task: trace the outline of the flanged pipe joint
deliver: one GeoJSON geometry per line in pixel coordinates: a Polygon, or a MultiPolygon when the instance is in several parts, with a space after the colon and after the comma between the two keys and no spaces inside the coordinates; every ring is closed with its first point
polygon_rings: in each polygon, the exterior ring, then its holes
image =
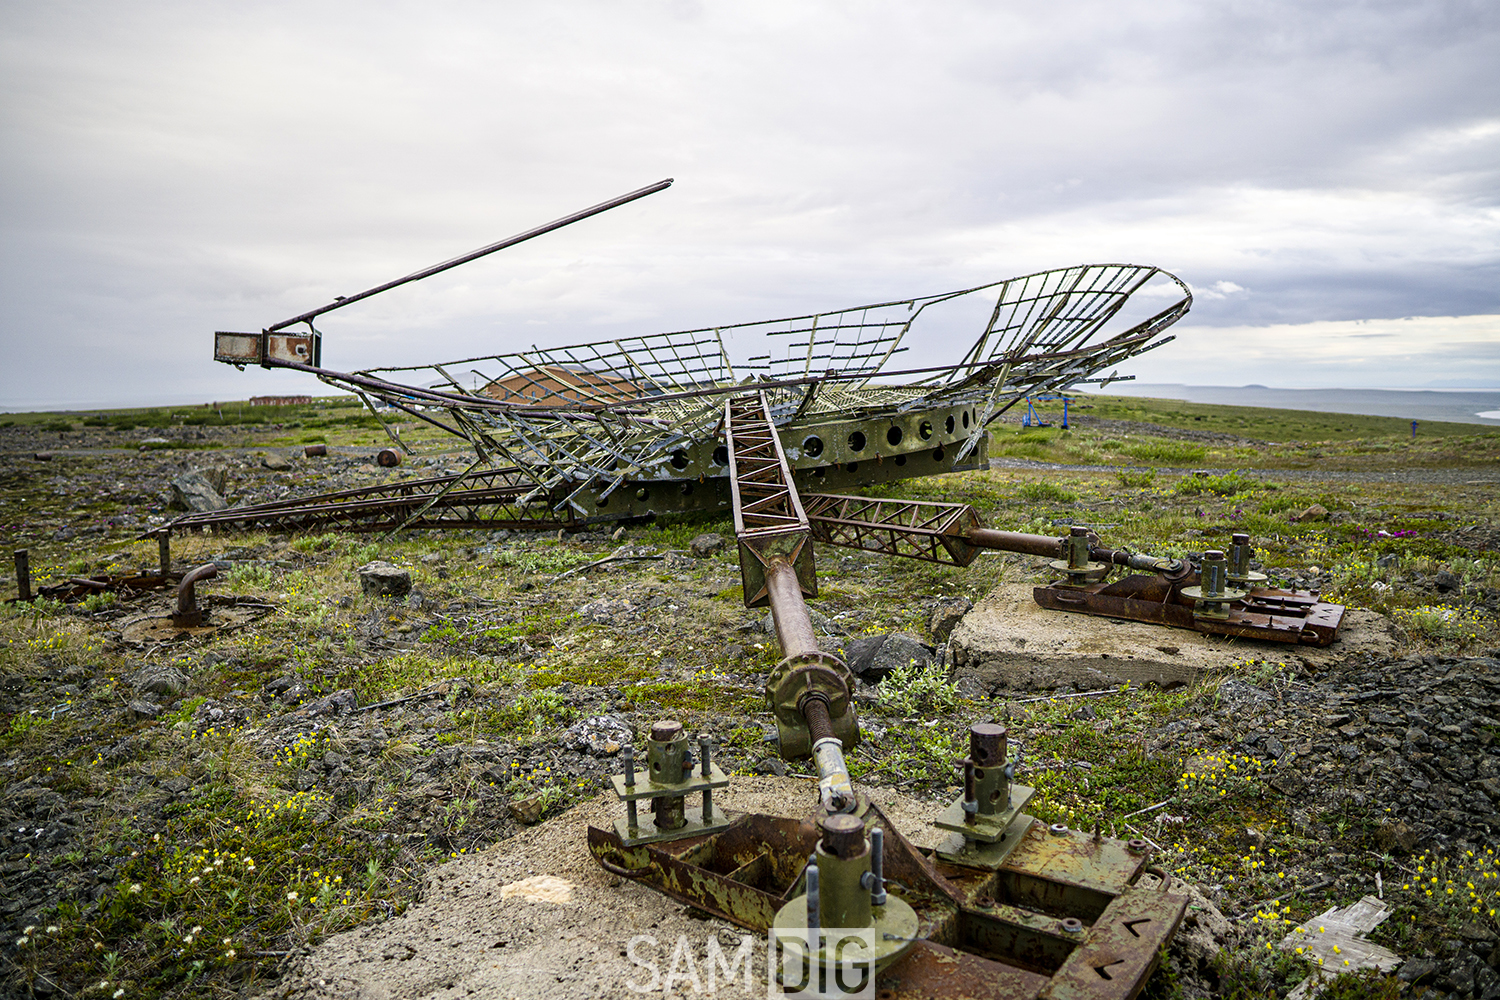
{"type": "Polygon", "coordinates": [[[773,669],[767,681],[766,696],[777,723],[780,755],[786,760],[816,759],[820,776],[820,798],[825,808],[839,813],[854,808],[855,795],[843,755],[860,741],[858,724],[851,697],[854,684],[851,672],[837,656],[817,650],[787,657],[773,669]]]}
{"type": "Polygon", "coordinates": [[[914,909],[903,900],[888,893],[884,877],[884,835],[879,827],[866,831],[865,823],[855,816],[841,813],[823,816],[819,822],[820,837],[806,870],[805,891],[780,908],[772,927],[786,957],[792,953],[802,956],[802,961],[782,964],[783,986],[792,986],[786,979],[818,973],[826,983],[833,983],[837,965],[842,967],[842,982],[851,985],[850,972],[858,979],[861,970],[871,976],[906,953],[917,936],[918,919],[914,909]]]}
{"type": "Polygon", "coordinates": [[[1063,559],[1053,560],[1048,565],[1054,570],[1066,574],[1068,586],[1079,586],[1102,579],[1108,572],[1110,563],[1092,561],[1091,543],[1093,539],[1088,529],[1082,526],[1073,526],[1068,535],[1061,539],[1063,559]]]}
{"type": "Polygon", "coordinates": [[[1197,617],[1224,620],[1230,617],[1232,603],[1247,597],[1247,590],[1229,587],[1229,564],[1222,550],[1208,550],[1203,555],[1200,586],[1182,588],[1181,595],[1194,601],[1193,614],[1197,617]]]}

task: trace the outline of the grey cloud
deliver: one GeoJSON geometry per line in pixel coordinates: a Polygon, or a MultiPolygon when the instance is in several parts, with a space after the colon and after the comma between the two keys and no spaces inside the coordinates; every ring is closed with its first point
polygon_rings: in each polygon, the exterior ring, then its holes
{"type": "Polygon", "coordinates": [[[603,334],[741,321],[945,289],[1096,257],[1135,258],[1167,221],[1212,237],[1240,191],[1306,191],[1308,217],[1283,220],[1236,257],[1186,236],[1154,260],[1204,288],[1228,280],[1249,291],[1197,303],[1193,319],[1211,325],[1500,312],[1500,227],[1486,211],[1496,203],[1500,130],[1457,139],[1457,130],[1500,119],[1492,69],[1500,10],[1490,3],[1293,4],[1095,3],[1061,6],[608,5],[253,4],[11,4],[0,11],[0,323],[6,347],[0,407],[31,399],[50,380],[71,398],[147,402],[176,385],[220,395],[248,393],[248,377],[207,361],[211,329],[256,327],[665,175],[680,178],[673,191],[421,286],[365,303],[330,321],[330,358],[354,367],[603,334]],[[1351,221],[1316,196],[1360,194],[1410,200],[1351,221]]]}

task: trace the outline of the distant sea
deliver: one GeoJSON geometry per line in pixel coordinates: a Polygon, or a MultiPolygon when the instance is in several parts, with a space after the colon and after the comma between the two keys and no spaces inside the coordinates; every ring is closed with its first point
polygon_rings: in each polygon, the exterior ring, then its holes
{"type": "Polygon", "coordinates": [[[1500,426],[1500,390],[1470,389],[1444,390],[1422,389],[1283,389],[1254,385],[1236,387],[1130,382],[1112,383],[1103,389],[1089,388],[1101,394],[1152,397],[1202,403],[1355,414],[1500,426]]]}

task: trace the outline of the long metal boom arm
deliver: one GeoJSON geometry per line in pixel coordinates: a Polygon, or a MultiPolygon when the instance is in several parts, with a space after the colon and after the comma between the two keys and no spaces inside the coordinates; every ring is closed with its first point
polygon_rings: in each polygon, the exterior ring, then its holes
{"type": "Polygon", "coordinates": [[[340,296],[325,306],[297,315],[267,328],[267,332],[275,332],[298,323],[305,322],[342,307],[410,282],[414,282],[528,240],[665,189],[673,183],[672,177],[663,180],[550,222],[500,241],[350,296],[340,296]]]}

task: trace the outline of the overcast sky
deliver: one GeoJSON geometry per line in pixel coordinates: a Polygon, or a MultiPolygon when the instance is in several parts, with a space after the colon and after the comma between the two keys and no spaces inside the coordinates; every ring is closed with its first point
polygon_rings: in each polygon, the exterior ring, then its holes
{"type": "Polygon", "coordinates": [[[325,317],[324,364],[346,370],[772,317],[937,292],[1072,263],[1125,261],[1161,265],[1190,283],[1198,298],[1176,341],[1130,366],[1144,381],[1309,386],[1500,385],[1500,3],[1406,2],[773,3],[619,2],[61,2],[0,4],[0,408],[200,401],[307,389],[301,377],[212,363],[212,330],[251,330],[667,176],[674,187],[601,217],[325,317]]]}

